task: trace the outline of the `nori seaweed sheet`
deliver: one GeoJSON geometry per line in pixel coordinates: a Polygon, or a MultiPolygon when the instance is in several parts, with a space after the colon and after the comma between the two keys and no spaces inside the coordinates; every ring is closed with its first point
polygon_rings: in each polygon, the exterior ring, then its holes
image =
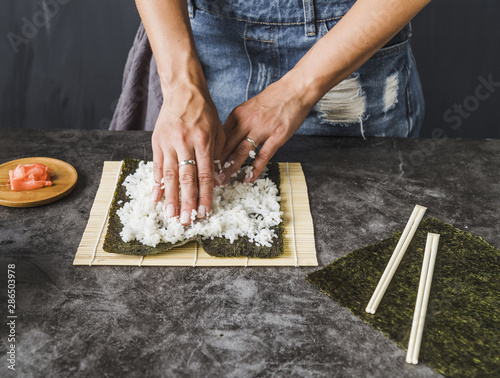
{"type": "Polygon", "coordinates": [[[419,360],[446,376],[466,377],[500,377],[500,251],[478,237],[435,219],[428,219],[421,223],[392,280],[375,314],[366,314],[365,309],[401,235],[399,231],[389,238],[369,246],[356,250],[321,269],[308,275],[307,280],[363,321],[381,331],[398,345],[406,350],[408,345],[427,235],[429,232],[441,234],[432,283],[419,360]]]}
{"type": "Polygon", "coordinates": [[[127,176],[134,173],[139,166],[140,160],[134,159],[124,159],[122,169],[115,191],[109,214],[108,228],[103,245],[103,250],[107,252],[130,255],[141,255],[143,256],[156,254],[167,251],[173,247],[187,243],[192,240],[187,240],[177,244],[167,243],[161,243],[154,247],[145,245],[136,240],[128,242],[124,242],[120,235],[123,226],[116,211],[125,205],[130,199],[126,194],[126,189],[122,184],[127,176]],[[119,200],[123,202],[118,204],[119,200]]]}
{"type": "MultiPolygon", "coordinates": [[[[266,258],[272,258],[284,254],[282,223],[274,228],[278,237],[274,239],[271,247],[257,246],[249,241],[246,237],[239,238],[232,243],[228,240],[223,238],[218,238],[203,240],[201,236],[174,244],[168,243],[161,243],[154,247],[147,246],[136,240],[129,242],[124,242],[121,237],[120,233],[123,227],[117,212],[130,199],[126,194],[126,190],[122,184],[127,176],[134,173],[137,170],[140,160],[134,159],[125,159],[123,163],[122,169],[114,195],[109,215],[108,229],[105,238],[103,248],[105,252],[133,255],[141,255],[143,256],[157,254],[167,251],[172,248],[186,243],[193,240],[197,240],[208,254],[218,257],[236,257],[240,256],[266,258]]],[[[280,178],[279,165],[276,163],[268,163],[268,177],[277,185],[279,196],[280,178]]]]}
{"type": "MultiPolygon", "coordinates": [[[[204,240],[200,235],[197,240],[207,253],[213,256],[220,257],[247,257],[272,258],[284,254],[282,222],[278,226],[272,227],[278,237],[274,239],[271,247],[258,246],[250,242],[247,237],[242,237],[236,240],[232,244],[228,239],[222,238],[206,239],[204,240]]],[[[280,174],[279,165],[276,163],[268,163],[268,178],[275,183],[278,189],[278,195],[280,195],[280,174]]]]}

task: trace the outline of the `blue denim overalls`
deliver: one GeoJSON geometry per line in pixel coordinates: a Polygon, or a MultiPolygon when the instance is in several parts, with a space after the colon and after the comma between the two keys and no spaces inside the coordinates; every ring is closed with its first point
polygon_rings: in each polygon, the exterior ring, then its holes
{"type": "MultiPolygon", "coordinates": [[[[188,0],[188,7],[197,50],[208,84],[211,95],[223,123],[234,107],[256,95],[295,66],[302,56],[348,12],[356,0],[188,0]]],[[[353,74],[331,90],[318,102],[297,133],[307,135],[417,137],[423,119],[424,105],[421,86],[410,45],[411,29],[408,24],[394,38],[353,74]]]]}

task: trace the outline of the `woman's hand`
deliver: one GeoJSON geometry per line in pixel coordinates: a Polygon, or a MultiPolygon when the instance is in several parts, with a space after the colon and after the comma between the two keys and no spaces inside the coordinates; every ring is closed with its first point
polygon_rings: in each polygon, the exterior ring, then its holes
{"type": "Polygon", "coordinates": [[[252,182],[256,180],[274,154],[295,132],[299,128],[314,104],[304,100],[297,85],[291,83],[288,75],[272,84],[259,94],[235,108],[231,113],[223,126],[226,136],[226,142],[222,154],[223,163],[231,156],[230,160],[235,162],[219,174],[219,178],[223,183],[227,183],[233,174],[237,172],[249,156],[250,151],[257,149],[247,138],[254,141],[256,145],[262,145],[253,164],[253,176],[244,178],[246,182],[252,182]]]}
{"type": "Polygon", "coordinates": [[[220,156],[225,139],[217,112],[208,92],[206,81],[197,54],[185,0],[154,1],[144,0],[135,0],[151,45],[158,68],[163,97],[163,103],[152,137],[154,172],[153,199],[158,202],[163,194],[162,184],[165,192],[165,212],[168,217],[180,215],[180,222],[185,225],[191,223],[191,211],[197,209],[199,218],[204,218],[210,210],[213,190],[214,172],[213,160],[220,156]],[[189,164],[178,167],[182,160],[194,160],[197,166],[189,164]],[[182,200],[179,209],[179,182],[182,200]]]}
{"type": "Polygon", "coordinates": [[[268,87],[258,95],[235,108],[224,125],[227,141],[222,154],[224,162],[230,155],[235,164],[224,170],[220,176],[227,183],[231,175],[239,169],[248,156],[249,151],[256,149],[247,137],[258,145],[263,144],[253,165],[253,178],[245,181],[254,181],[280,146],[284,144],[300,126],[311,109],[327,92],[357,69],[386,43],[424,7],[431,0],[358,0],[344,17],[302,57],[295,67],[281,79],[268,87]]]}
{"type": "Polygon", "coordinates": [[[214,159],[220,159],[221,154],[225,139],[217,111],[211,99],[207,89],[187,82],[164,93],[164,101],[152,137],[154,172],[153,199],[158,202],[162,197],[164,186],[165,196],[165,210],[167,217],[180,216],[181,223],[185,225],[191,223],[191,216],[192,210],[197,210],[197,218],[204,218],[210,210],[211,206],[214,181],[214,159]],[[179,167],[179,162],[185,160],[195,160],[196,165],[187,164],[179,167]],[[179,183],[181,194],[181,205],[179,210],[179,183]],[[160,184],[163,177],[164,183],[160,184]]]}

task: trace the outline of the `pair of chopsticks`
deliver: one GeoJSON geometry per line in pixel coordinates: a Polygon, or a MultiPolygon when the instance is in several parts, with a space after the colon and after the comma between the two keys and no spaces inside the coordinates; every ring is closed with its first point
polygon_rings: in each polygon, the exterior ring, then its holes
{"type": "MultiPolygon", "coordinates": [[[[417,364],[418,360],[424,325],[433,273],[440,235],[432,233],[428,233],[417,297],[406,360],[409,363],[417,364]]],[[[424,215],[427,208],[419,205],[416,205],[387,266],[365,310],[368,313],[374,314],[394,275],[424,215]]]]}
{"type": "Polygon", "coordinates": [[[424,215],[427,208],[419,205],[416,205],[404,230],[399,241],[387,266],[370,300],[365,310],[367,313],[375,314],[379,304],[388,287],[390,282],[412,239],[424,215]]]}
{"type": "Polygon", "coordinates": [[[418,360],[424,325],[429,297],[434,268],[438,247],[440,234],[428,233],[422,269],[413,320],[406,360],[407,363],[417,364],[418,360]]]}

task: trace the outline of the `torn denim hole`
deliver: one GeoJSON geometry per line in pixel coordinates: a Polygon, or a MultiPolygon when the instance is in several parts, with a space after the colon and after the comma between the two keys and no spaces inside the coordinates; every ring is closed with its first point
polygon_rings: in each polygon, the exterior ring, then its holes
{"type": "Polygon", "coordinates": [[[271,82],[272,78],[272,68],[268,70],[267,66],[263,63],[259,62],[257,66],[257,84],[256,82],[257,91],[260,92],[264,90],[271,82]]]}
{"type": "Polygon", "coordinates": [[[398,99],[397,100],[399,85],[399,76],[398,72],[397,72],[387,77],[384,92],[384,112],[387,112],[396,106],[398,99]]]}
{"type": "Polygon", "coordinates": [[[323,121],[327,123],[336,123],[346,127],[350,124],[362,122],[366,107],[366,99],[359,82],[359,77],[356,75],[346,79],[328,91],[318,103],[317,108],[323,121]]]}

